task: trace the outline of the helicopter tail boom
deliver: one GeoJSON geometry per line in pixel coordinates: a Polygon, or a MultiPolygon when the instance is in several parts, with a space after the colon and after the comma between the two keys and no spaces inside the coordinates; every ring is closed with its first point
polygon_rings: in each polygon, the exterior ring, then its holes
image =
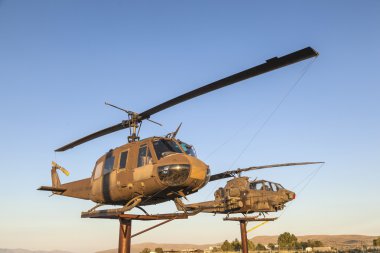
{"type": "Polygon", "coordinates": [[[53,161],[52,164],[51,174],[52,182],[52,186],[42,186],[37,189],[39,190],[46,191],[50,191],[54,194],[77,198],[89,200],[90,199],[91,185],[91,179],[89,178],[84,179],[63,184],[61,183],[57,170],[61,170],[67,177],[69,174],[68,170],[67,170],[53,161]]]}

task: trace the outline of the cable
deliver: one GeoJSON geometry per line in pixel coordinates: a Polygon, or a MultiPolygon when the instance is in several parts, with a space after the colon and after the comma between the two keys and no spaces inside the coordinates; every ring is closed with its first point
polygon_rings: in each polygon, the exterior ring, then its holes
{"type": "MultiPolygon", "coordinates": [[[[263,129],[266,125],[271,119],[285,101],[287,98],[296,87],[301,80],[312,65],[315,62],[316,58],[315,58],[307,64],[303,69],[301,72],[300,76],[297,78],[295,82],[290,88],[271,113],[268,116],[251,138],[247,144],[240,153],[237,157],[231,164],[229,167],[231,169],[246,151],[253,141],[263,129]]],[[[219,187],[221,183],[220,181],[216,186],[213,191],[219,187]]],[[[206,196],[205,200],[206,199],[210,196],[211,192],[206,196]]],[[[228,141],[224,143],[228,143],[230,141],[228,141]]],[[[236,133],[234,136],[237,135],[236,133]]]]}
{"type": "MultiPolygon", "coordinates": [[[[314,170],[306,177],[303,179],[305,180],[301,181],[302,182],[296,185],[298,186],[302,183],[310,176],[306,183],[297,194],[299,196],[305,189],[315,177],[319,172],[321,169],[325,164],[324,163],[319,166],[319,167],[314,170]]],[[[279,218],[284,214],[286,210],[288,210],[291,205],[292,207],[293,202],[290,202],[287,208],[282,212],[278,218],[279,218]]]]}
{"type": "Polygon", "coordinates": [[[246,151],[253,141],[263,129],[271,119],[278,110],[280,107],[295,88],[306,73],[311,66],[315,61],[315,58],[307,64],[303,70],[300,76],[287,92],[274,109],[259,128],[254,134],[242,151],[233,162],[230,166],[230,170],[231,169],[246,151]]]}

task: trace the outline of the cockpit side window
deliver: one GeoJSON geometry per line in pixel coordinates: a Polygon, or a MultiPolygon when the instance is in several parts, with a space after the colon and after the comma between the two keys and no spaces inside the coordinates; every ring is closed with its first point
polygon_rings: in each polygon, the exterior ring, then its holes
{"type": "Polygon", "coordinates": [[[151,153],[147,145],[142,145],[139,150],[138,159],[138,163],[137,167],[140,167],[148,164],[152,164],[152,158],[151,153]]]}
{"type": "Polygon", "coordinates": [[[278,191],[277,187],[275,183],[271,183],[272,190],[276,192],[277,191],[278,191]]]}
{"type": "Polygon", "coordinates": [[[102,161],[101,161],[97,163],[95,167],[94,173],[94,177],[92,178],[96,179],[100,177],[102,173],[102,170],[104,162],[102,161]]]}
{"type": "Polygon", "coordinates": [[[270,183],[269,182],[265,182],[264,185],[264,190],[269,191],[271,191],[270,183]]]}
{"type": "Polygon", "coordinates": [[[182,149],[186,152],[185,153],[191,156],[196,157],[196,153],[194,147],[188,144],[181,141],[179,141],[180,144],[182,149]]]}
{"type": "Polygon", "coordinates": [[[172,153],[182,153],[182,150],[181,150],[176,142],[169,140],[161,139],[153,142],[154,149],[156,153],[157,159],[159,160],[163,157],[164,157],[172,153]]]}
{"type": "Polygon", "coordinates": [[[259,182],[251,184],[251,189],[258,190],[262,190],[263,185],[262,182],[259,182]]]}

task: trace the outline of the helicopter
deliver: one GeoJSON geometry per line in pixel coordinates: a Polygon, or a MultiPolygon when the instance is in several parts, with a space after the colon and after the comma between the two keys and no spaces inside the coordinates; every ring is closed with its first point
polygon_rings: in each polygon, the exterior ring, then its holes
{"type": "Polygon", "coordinates": [[[215,200],[185,205],[183,202],[176,201],[177,210],[187,212],[197,212],[225,214],[230,214],[241,213],[245,214],[258,213],[262,214],[272,212],[277,212],[284,209],[286,203],[296,199],[296,194],[293,192],[284,188],[281,184],[264,180],[256,180],[250,181],[248,177],[239,177],[231,179],[227,182],[225,187],[220,187],[214,192],[215,200]]]}
{"type": "Polygon", "coordinates": [[[191,206],[185,207],[180,199],[198,191],[209,182],[233,176],[245,171],[275,167],[315,164],[315,162],[291,163],[257,166],[244,169],[239,169],[211,175],[209,166],[197,157],[193,146],[176,138],[180,126],[173,132],[163,137],[157,136],[141,139],[139,135],[142,122],[146,120],[160,124],[150,119],[151,116],[163,110],[196,97],[241,81],[314,57],[319,55],[312,47],[307,47],[281,57],[274,57],[261,64],[211,83],[176,97],[140,113],[133,112],[111,104],[105,103],[128,114],[128,118],[119,123],[86,136],[54,150],[58,152],[62,152],[102,136],[124,129],[129,129],[128,143],[112,149],[107,152],[96,161],[93,171],[90,177],[77,181],[61,184],[57,171],[60,170],[68,176],[68,170],[53,161],[51,170],[52,186],[42,186],[37,190],[51,191],[53,194],[93,201],[97,205],[87,211],[82,213],[82,217],[89,214],[104,213],[124,213],[136,207],[144,211],[143,206],[162,203],[168,201],[173,201],[184,210],[191,210],[191,206]],[[117,208],[101,210],[95,210],[102,205],[121,205],[121,208],[117,208]]]}

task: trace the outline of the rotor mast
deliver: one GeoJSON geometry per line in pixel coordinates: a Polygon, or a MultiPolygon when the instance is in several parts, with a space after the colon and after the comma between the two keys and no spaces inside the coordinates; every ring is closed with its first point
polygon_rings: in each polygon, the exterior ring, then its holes
{"type": "Polygon", "coordinates": [[[139,131],[141,124],[141,120],[139,120],[139,116],[138,114],[133,112],[132,115],[129,115],[130,118],[127,124],[129,125],[130,133],[130,134],[128,137],[128,141],[129,143],[137,141],[139,141],[140,137],[139,136],[139,131]]]}

